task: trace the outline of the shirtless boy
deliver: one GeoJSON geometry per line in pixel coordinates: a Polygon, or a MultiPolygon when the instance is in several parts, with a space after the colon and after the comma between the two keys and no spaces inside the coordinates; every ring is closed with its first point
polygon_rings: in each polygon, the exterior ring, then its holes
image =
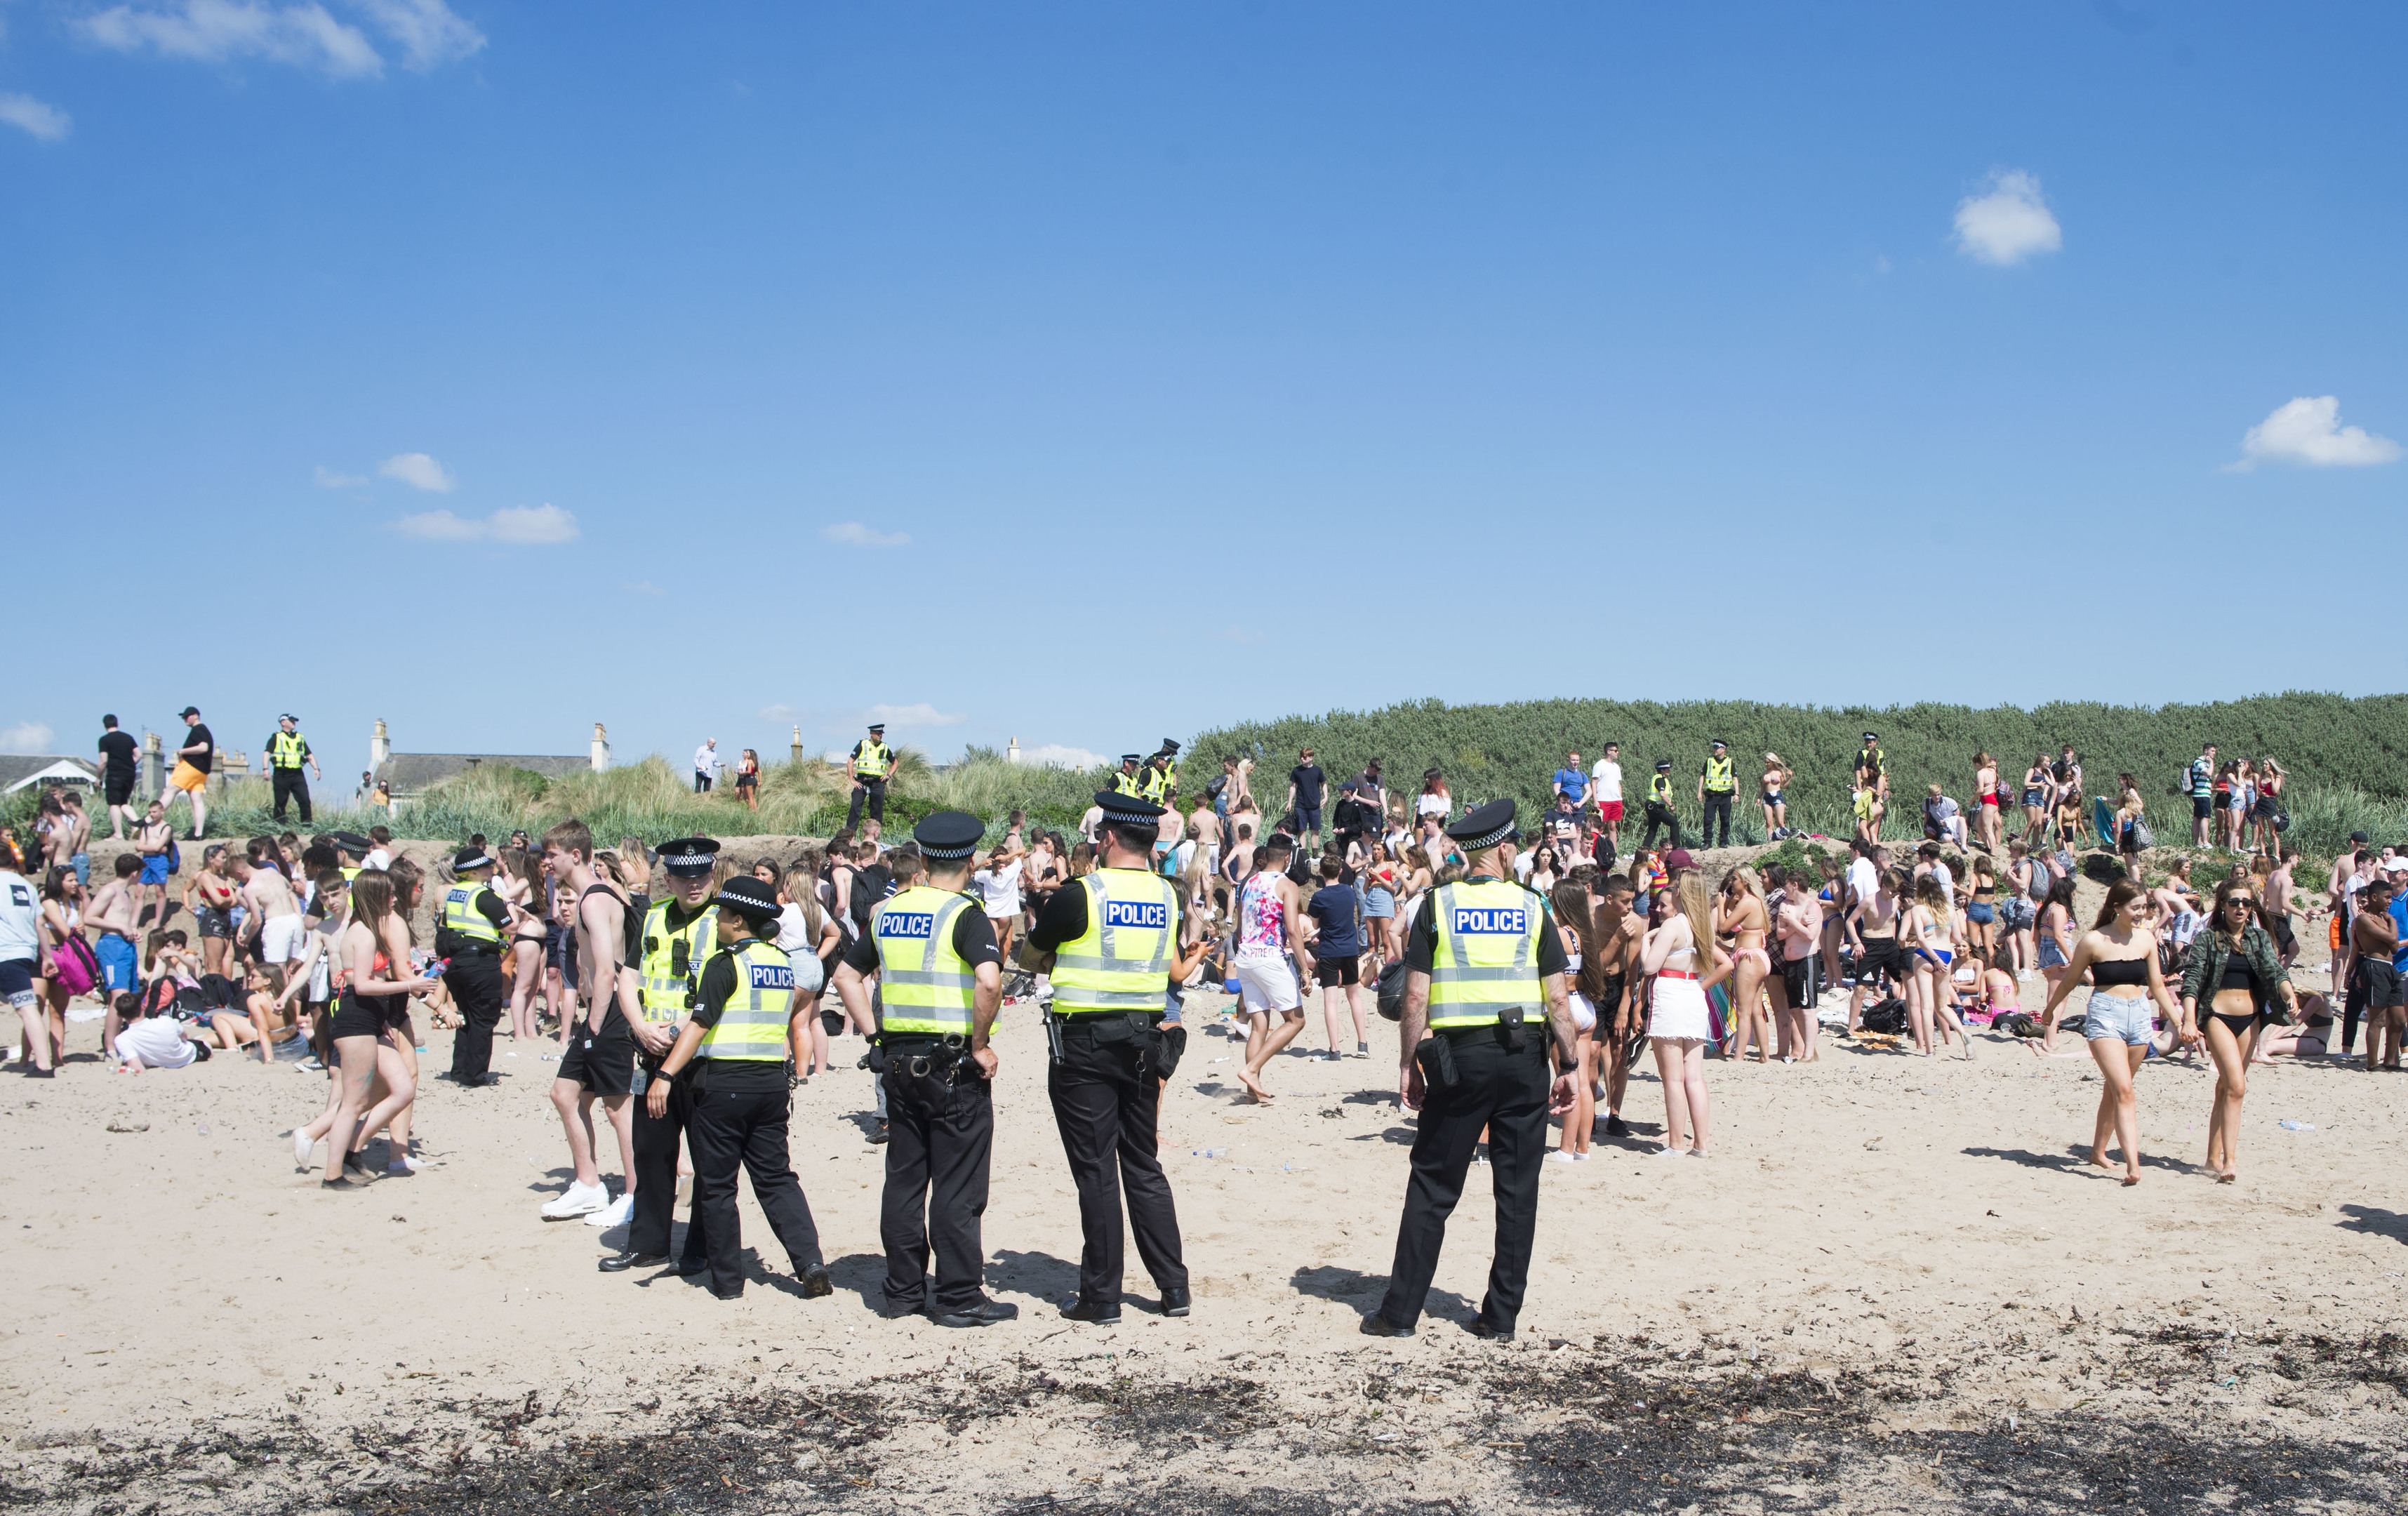
{"type": "Polygon", "coordinates": [[[278,977],[278,991],[287,987],[304,954],[306,930],[298,903],[284,874],[245,854],[233,860],[233,872],[237,883],[236,897],[245,908],[244,940],[255,945],[258,959],[278,977]]]}
{"type": "Polygon", "coordinates": [[[1604,960],[1604,977],[1598,1008],[1598,1036],[1604,1056],[1606,1116],[1602,1134],[1611,1138],[1629,1136],[1629,1129],[1618,1114],[1628,1082],[1630,1051],[1639,1015],[1636,968],[1645,931],[1645,919],[1633,911],[1634,889],[1628,876],[1618,874],[1608,877],[1596,892],[1590,940],[1604,960]]]}

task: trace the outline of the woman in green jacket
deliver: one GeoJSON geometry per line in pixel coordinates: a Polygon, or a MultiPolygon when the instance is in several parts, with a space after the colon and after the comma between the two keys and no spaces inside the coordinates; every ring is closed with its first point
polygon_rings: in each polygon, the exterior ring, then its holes
{"type": "Polygon", "coordinates": [[[2217,1084],[2209,1129],[2206,1166],[2221,1183],[2237,1180],[2237,1148],[2248,1062],[2267,1020],[2267,1003],[2278,996],[2296,1018],[2298,995],[2280,962],[2272,934],[2263,925],[2262,909],[2251,875],[2237,869],[2217,885],[2212,919],[2194,942],[2181,998],[2185,1016],[2202,1030],[2217,1072],[2217,1084]]]}

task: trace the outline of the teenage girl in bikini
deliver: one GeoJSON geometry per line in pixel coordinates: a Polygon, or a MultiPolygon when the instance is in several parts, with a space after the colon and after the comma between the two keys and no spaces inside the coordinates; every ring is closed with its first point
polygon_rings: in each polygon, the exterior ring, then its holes
{"type": "Polygon", "coordinates": [[[1770,924],[1758,877],[1753,869],[1742,865],[1727,872],[1713,911],[1716,935],[1731,937],[1734,983],[1731,994],[1732,1018],[1724,1056],[1743,1060],[1752,1036],[1756,1039],[1758,1064],[1769,1063],[1773,1039],[1762,1015],[1762,985],[1772,970],[1766,941],[1770,924]]]}

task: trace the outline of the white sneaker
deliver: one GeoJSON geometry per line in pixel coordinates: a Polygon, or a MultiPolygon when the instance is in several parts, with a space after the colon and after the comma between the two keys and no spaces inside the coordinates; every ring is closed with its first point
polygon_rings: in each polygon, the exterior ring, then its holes
{"type": "Polygon", "coordinates": [[[310,1156],[315,1145],[314,1141],[307,1136],[306,1127],[296,1127],[293,1133],[294,1160],[297,1167],[308,1167],[310,1156]]]}
{"type": "Polygon", "coordinates": [[[1560,1150],[1556,1150],[1549,1153],[1547,1161],[1556,1163],[1563,1163],[1568,1164],[1575,1161],[1573,1154],[1560,1150]]]}
{"type": "Polygon", "coordinates": [[[585,1223],[591,1226],[605,1228],[622,1224],[628,1221],[632,1210],[632,1195],[624,1194],[609,1206],[585,1217],[585,1223]]]}
{"type": "Polygon", "coordinates": [[[540,1208],[545,1220],[562,1220],[587,1215],[603,1209],[609,1204],[609,1196],[604,1185],[585,1186],[573,1182],[563,1194],[540,1208]]]}
{"type": "Polygon", "coordinates": [[[388,1162],[388,1172],[394,1174],[415,1174],[423,1171],[425,1166],[423,1161],[412,1156],[405,1155],[388,1162]]]}

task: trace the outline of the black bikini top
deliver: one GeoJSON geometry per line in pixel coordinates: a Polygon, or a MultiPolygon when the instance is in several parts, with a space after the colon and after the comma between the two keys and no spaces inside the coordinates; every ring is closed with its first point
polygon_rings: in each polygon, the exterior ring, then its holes
{"type": "Polygon", "coordinates": [[[2260,991],[2258,978],[2253,966],[2245,957],[2236,953],[2227,960],[2219,985],[2219,989],[2240,989],[2257,993],[2260,991]]]}
{"type": "Polygon", "coordinates": [[[2145,957],[2124,960],[2103,960],[2092,964],[2093,983],[2098,986],[2142,986],[2148,982],[2149,960],[2145,957]]]}

